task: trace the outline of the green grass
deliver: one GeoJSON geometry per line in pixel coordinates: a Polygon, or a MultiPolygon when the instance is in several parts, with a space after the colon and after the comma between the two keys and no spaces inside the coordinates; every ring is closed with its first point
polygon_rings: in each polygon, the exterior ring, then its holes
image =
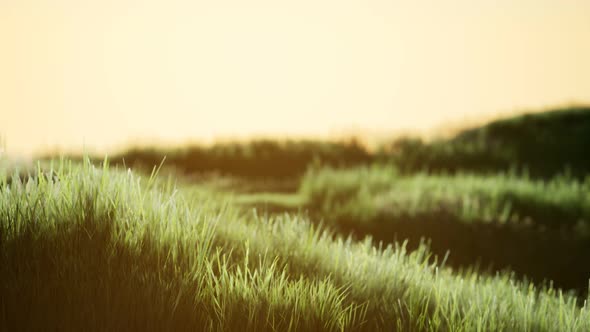
{"type": "Polygon", "coordinates": [[[582,294],[586,294],[590,272],[590,266],[581,263],[590,260],[590,179],[583,181],[563,175],[549,180],[536,180],[510,173],[503,173],[487,176],[466,174],[444,175],[432,175],[421,173],[410,175],[400,174],[395,167],[388,165],[374,165],[349,169],[314,168],[305,175],[297,193],[290,194],[276,193],[238,194],[236,202],[270,213],[291,212],[306,212],[315,222],[320,221],[344,235],[352,234],[358,239],[368,236],[386,243],[408,239],[411,248],[416,248],[423,238],[429,239],[432,251],[441,257],[450,251],[448,264],[456,268],[477,266],[494,271],[508,269],[516,272],[518,276],[542,284],[550,280],[560,287],[576,290],[582,294]]]}
{"type": "Polygon", "coordinates": [[[561,176],[548,180],[535,180],[510,173],[482,176],[470,174],[442,175],[432,175],[424,173],[401,176],[393,166],[375,166],[341,170],[326,168],[312,170],[306,174],[300,187],[300,195],[306,197],[308,205],[322,211],[324,215],[336,218],[344,216],[363,222],[384,214],[394,217],[400,216],[449,215],[461,222],[517,223],[550,228],[588,229],[590,222],[590,177],[583,181],[561,176]]]}
{"type": "Polygon", "coordinates": [[[526,331],[586,331],[590,329],[590,311],[586,302],[580,303],[574,295],[515,281],[508,275],[486,276],[467,271],[459,274],[431,262],[424,247],[410,253],[401,245],[379,246],[369,240],[357,242],[317,228],[297,214],[267,217],[243,211],[209,190],[197,187],[185,187],[155,178],[141,178],[131,172],[60,162],[50,166],[52,177],[42,172],[22,183],[0,171],[0,330],[250,330],[254,331],[317,330],[420,330],[486,331],[495,330],[526,331]]]}

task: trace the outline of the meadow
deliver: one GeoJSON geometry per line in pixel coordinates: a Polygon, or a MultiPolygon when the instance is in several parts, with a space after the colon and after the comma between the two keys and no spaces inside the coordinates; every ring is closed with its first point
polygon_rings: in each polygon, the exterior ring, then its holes
{"type": "Polygon", "coordinates": [[[502,120],[429,143],[406,137],[370,150],[355,140],[339,142],[291,141],[259,141],[167,149],[135,148],[108,158],[96,156],[46,157],[29,168],[0,162],[0,330],[179,331],[209,330],[218,331],[590,331],[590,264],[590,184],[588,155],[584,153],[590,108],[578,108],[502,120]],[[538,135],[547,141],[543,159],[532,147],[538,135]],[[565,145],[559,150],[553,140],[560,140],[565,145]]]}
{"type": "Polygon", "coordinates": [[[216,194],[198,188],[178,186],[155,176],[142,178],[133,172],[110,169],[106,163],[100,169],[87,162],[81,165],[61,160],[22,183],[19,178],[2,173],[0,215],[1,277],[0,326],[3,330],[158,330],[403,330],[430,331],[547,330],[582,331],[590,329],[590,311],[586,302],[569,293],[514,280],[509,274],[483,275],[468,271],[454,272],[436,260],[432,262],[425,246],[409,253],[403,244],[386,245],[339,236],[316,226],[299,215],[264,216],[237,208],[216,194]]]}

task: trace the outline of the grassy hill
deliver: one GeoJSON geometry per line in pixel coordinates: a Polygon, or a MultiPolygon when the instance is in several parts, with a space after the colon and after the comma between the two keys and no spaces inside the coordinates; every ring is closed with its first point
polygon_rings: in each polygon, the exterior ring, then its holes
{"type": "Polygon", "coordinates": [[[590,331],[588,294],[590,247],[590,158],[585,149],[590,137],[590,108],[576,108],[514,117],[464,131],[452,138],[428,142],[406,137],[372,152],[355,140],[336,142],[296,141],[258,141],[165,149],[138,148],[113,156],[114,170],[100,158],[71,158],[13,172],[14,165],[0,161],[0,330],[160,330],[347,331],[407,330],[412,331],[590,331]]]}
{"type": "Polygon", "coordinates": [[[272,217],[241,209],[224,196],[198,186],[178,186],[155,177],[143,178],[135,174],[84,163],[59,162],[27,179],[26,183],[2,170],[0,174],[0,330],[125,330],[148,331],[177,330],[318,331],[362,331],[391,330],[418,331],[501,331],[586,331],[590,329],[590,310],[587,303],[568,293],[515,280],[507,274],[481,275],[469,271],[457,272],[429,260],[429,254],[424,247],[409,253],[402,244],[379,245],[368,239],[358,242],[315,227],[302,216],[295,214],[272,217]]]}
{"type": "Polygon", "coordinates": [[[418,139],[405,138],[394,142],[388,150],[399,167],[406,172],[425,170],[437,172],[449,172],[466,171],[484,173],[503,171],[512,168],[526,172],[532,177],[547,178],[566,172],[575,177],[582,178],[590,174],[590,154],[588,148],[590,141],[590,107],[577,107],[538,113],[521,115],[514,117],[495,121],[480,127],[464,130],[452,138],[426,143],[418,139]]]}

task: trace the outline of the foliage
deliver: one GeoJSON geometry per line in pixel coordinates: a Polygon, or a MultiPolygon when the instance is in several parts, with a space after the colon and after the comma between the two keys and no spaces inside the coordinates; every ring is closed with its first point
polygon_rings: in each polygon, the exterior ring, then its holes
{"type": "Polygon", "coordinates": [[[112,162],[116,164],[124,164],[128,166],[143,166],[149,169],[159,165],[165,157],[165,164],[172,167],[184,174],[192,174],[208,172],[217,172],[223,175],[231,175],[252,178],[279,178],[286,179],[301,176],[311,164],[344,167],[362,164],[371,161],[370,153],[357,141],[353,139],[349,141],[337,142],[328,142],[304,140],[300,141],[284,141],[262,140],[240,143],[218,143],[209,147],[194,145],[172,150],[161,150],[146,148],[134,148],[113,157],[112,162]]]}
{"type": "MultiPolygon", "coordinates": [[[[403,173],[408,174],[422,172],[451,174],[465,172],[481,174],[490,174],[515,170],[535,178],[548,179],[565,172],[574,178],[582,179],[590,173],[590,155],[586,151],[590,136],[590,107],[576,107],[532,114],[527,114],[495,121],[480,127],[464,130],[451,139],[440,138],[428,143],[417,137],[403,137],[390,142],[382,142],[374,151],[368,149],[355,138],[342,141],[288,140],[255,140],[247,142],[235,142],[217,143],[211,146],[191,145],[175,148],[133,147],[112,157],[111,162],[117,165],[149,170],[165,161],[165,166],[185,175],[212,173],[255,179],[269,179],[290,180],[300,178],[309,167],[325,166],[341,168],[372,164],[376,162],[393,164],[403,173]]],[[[69,156],[70,159],[82,160],[81,156],[69,156]]],[[[102,157],[94,158],[99,164],[102,157]]],[[[45,160],[55,156],[44,156],[45,160]]]]}
{"type": "Polygon", "coordinates": [[[309,203],[314,207],[325,210],[325,214],[336,217],[340,214],[346,214],[358,219],[369,219],[381,214],[417,216],[425,213],[450,215],[464,222],[479,221],[477,222],[524,223],[553,228],[563,228],[586,227],[590,222],[590,176],[584,182],[564,175],[548,180],[535,180],[512,173],[499,173],[495,175],[481,176],[472,174],[436,175],[421,173],[410,175],[400,175],[396,168],[387,165],[383,166],[375,165],[368,167],[364,167],[342,170],[323,168],[310,170],[303,179],[299,192],[309,198],[309,203]]]}
{"type": "Polygon", "coordinates": [[[376,246],[369,240],[357,242],[318,229],[297,215],[268,218],[253,213],[243,214],[241,210],[200,188],[186,189],[155,178],[141,179],[133,173],[95,167],[88,163],[76,165],[63,161],[51,166],[50,177],[40,170],[24,184],[0,171],[0,329],[5,330],[254,330],[402,330],[461,331],[488,330],[583,331],[590,329],[590,309],[573,296],[551,288],[538,289],[531,284],[516,282],[508,275],[487,276],[466,272],[458,274],[429,261],[429,255],[423,247],[409,254],[403,245],[376,246]]]}
{"type": "Polygon", "coordinates": [[[422,170],[452,173],[462,171],[482,173],[493,173],[499,171],[505,171],[511,168],[530,173],[531,178],[550,178],[565,171],[576,178],[583,178],[590,173],[590,155],[587,151],[590,140],[590,107],[573,107],[546,112],[522,115],[495,121],[481,127],[464,130],[451,139],[440,139],[427,143],[417,138],[403,138],[396,141],[383,150],[384,158],[393,160],[403,172],[410,173],[422,170]]]}
{"type": "Polygon", "coordinates": [[[326,168],[310,170],[303,179],[299,192],[300,199],[310,212],[343,234],[355,234],[358,238],[368,235],[380,241],[391,242],[397,239],[410,239],[415,245],[422,238],[430,238],[433,251],[440,255],[451,252],[449,263],[453,266],[472,266],[478,262],[486,267],[491,264],[496,269],[508,268],[537,282],[550,279],[560,286],[586,291],[590,274],[590,266],[581,263],[590,258],[590,177],[583,181],[566,176],[559,176],[550,180],[535,180],[512,173],[503,173],[485,176],[466,174],[444,175],[431,175],[424,173],[402,175],[392,166],[374,166],[340,170],[326,168]]]}

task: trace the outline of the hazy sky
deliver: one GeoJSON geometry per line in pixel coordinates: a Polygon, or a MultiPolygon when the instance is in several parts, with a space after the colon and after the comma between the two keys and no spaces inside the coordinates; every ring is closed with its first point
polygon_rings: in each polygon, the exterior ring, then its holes
{"type": "Polygon", "coordinates": [[[467,117],[575,102],[590,103],[590,1],[586,0],[430,0],[303,0],[291,1],[269,0],[154,1],[138,0],[0,0],[0,132],[10,152],[27,153],[45,147],[111,147],[137,139],[162,139],[170,142],[217,137],[260,135],[325,135],[341,129],[387,130],[424,129],[467,117]]]}

